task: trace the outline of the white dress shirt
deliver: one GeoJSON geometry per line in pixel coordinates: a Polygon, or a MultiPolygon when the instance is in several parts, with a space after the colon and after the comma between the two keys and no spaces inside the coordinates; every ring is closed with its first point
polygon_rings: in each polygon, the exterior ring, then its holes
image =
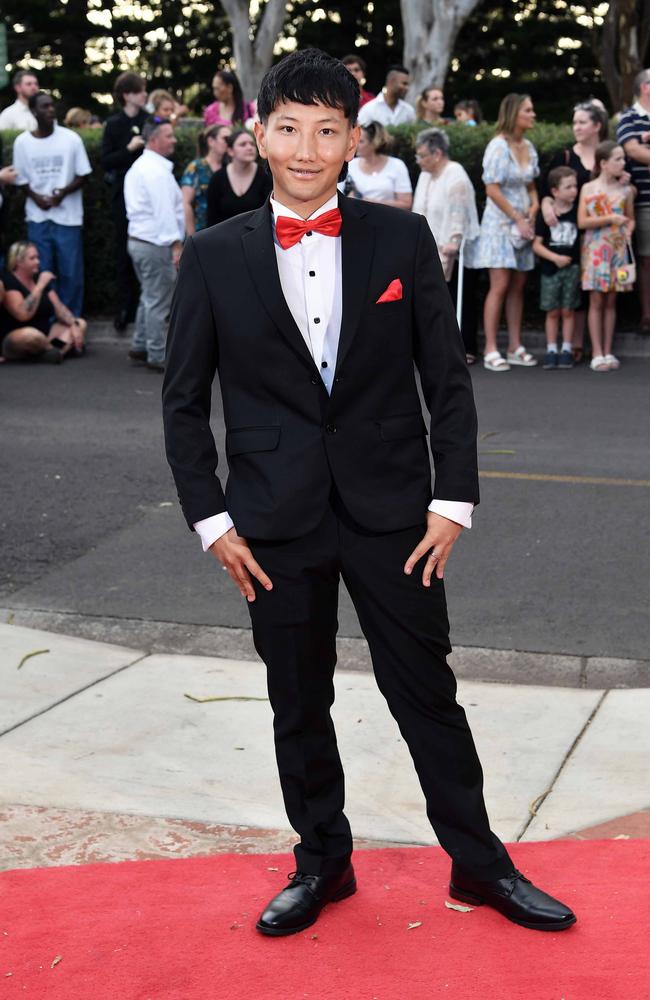
{"type": "Polygon", "coordinates": [[[395,107],[391,108],[385,99],[383,92],[364,105],[359,112],[358,121],[359,125],[365,126],[372,122],[378,122],[385,126],[394,126],[414,122],[416,118],[415,110],[411,105],[402,99],[398,99],[395,107]]]}
{"type": "MultiPolygon", "coordinates": [[[[334,366],[321,367],[326,337],[339,339],[342,314],[342,284],[341,239],[313,232],[309,237],[305,236],[296,244],[285,251],[275,239],[275,249],[281,288],[290,311],[321,374],[326,388],[330,392],[334,366]]],[[[223,512],[193,523],[205,551],[234,525],[229,513],[223,512]]],[[[429,506],[430,510],[471,529],[472,503],[434,499],[429,506]]],[[[280,215],[302,220],[300,216],[271,198],[273,221],[280,215]]],[[[336,208],[339,196],[335,195],[309,217],[312,218],[336,208]]]]}
{"type": "Polygon", "coordinates": [[[14,103],[3,110],[0,114],[0,130],[34,131],[37,126],[36,118],[25,103],[18,98],[14,103]]]}
{"type": "Polygon", "coordinates": [[[128,224],[128,236],[159,246],[168,246],[183,239],[185,234],[185,221],[181,190],[174,177],[172,161],[147,147],[126,173],[124,183],[124,194],[128,224]]]}

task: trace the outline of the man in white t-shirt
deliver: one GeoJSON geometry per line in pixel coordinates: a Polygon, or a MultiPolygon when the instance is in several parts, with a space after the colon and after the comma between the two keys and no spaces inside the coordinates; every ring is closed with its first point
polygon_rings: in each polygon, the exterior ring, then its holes
{"type": "Polygon", "coordinates": [[[38,91],[38,80],[35,74],[28,70],[20,70],[12,77],[12,83],[16,96],[15,102],[0,113],[0,130],[14,130],[19,131],[32,130],[36,128],[36,120],[29,108],[29,98],[38,91]]]}
{"type": "Polygon", "coordinates": [[[396,65],[389,68],[384,87],[378,96],[364,105],[359,112],[358,123],[363,126],[375,121],[385,126],[394,126],[414,122],[416,118],[415,109],[404,100],[409,88],[410,82],[409,72],[404,66],[396,65]]]}
{"type": "Polygon", "coordinates": [[[36,130],[18,135],[13,148],[13,163],[18,173],[16,183],[24,188],[26,194],[25,209],[29,241],[37,245],[42,269],[57,274],[57,294],[75,316],[81,315],[83,299],[83,254],[82,237],[83,207],[81,190],[85,177],[91,173],[91,167],[82,140],[76,132],[57,125],[54,101],[46,92],[37,92],[29,101],[37,122],[36,130]]]}

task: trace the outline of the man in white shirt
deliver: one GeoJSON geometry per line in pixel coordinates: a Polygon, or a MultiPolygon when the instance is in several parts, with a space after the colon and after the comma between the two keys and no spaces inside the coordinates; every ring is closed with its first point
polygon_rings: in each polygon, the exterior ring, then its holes
{"type": "Polygon", "coordinates": [[[36,127],[36,120],[29,108],[29,98],[38,92],[38,80],[35,74],[28,70],[20,70],[13,76],[12,84],[16,93],[16,101],[0,113],[0,130],[33,131],[36,127]]]}
{"type": "Polygon", "coordinates": [[[364,105],[359,112],[358,124],[365,125],[374,121],[378,122],[385,126],[395,126],[415,122],[416,116],[414,108],[404,100],[409,88],[410,80],[409,72],[404,66],[396,65],[389,68],[384,87],[378,96],[364,105]]]}
{"type": "Polygon", "coordinates": [[[256,929],[272,938],[297,933],[314,923],[325,903],[342,900],[356,891],[350,826],[344,812],[344,777],[330,710],[333,701],[339,577],[343,576],[369,643],[377,680],[412,755],[439,841],[453,858],[451,895],[495,907],[510,919],[531,928],[562,930],[576,922],[571,910],[536,888],[516,870],[505,847],[490,830],[482,792],[481,767],[446,655],[450,650],[443,580],[444,566],[478,499],[476,420],[469,373],[434,241],[425,218],[392,208],[336,195],[337,185],[358,144],[359,85],[340,61],[310,48],[286,56],[267,73],[260,88],[255,136],[274,180],[271,203],[200,232],[187,240],[172,309],[163,401],[167,453],[188,525],[198,531],[248,602],[255,646],[266,666],[280,781],[289,820],[301,837],[294,849],[297,869],[259,918],[256,929]],[[218,370],[222,392],[229,476],[225,491],[216,475],[218,456],[210,427],[211,383],[218,370]],[[428,434],[436,471],[433,503],[427,437],[415,377],[416,365],[431,420],[428,434]]]}
{"type": "Polygon", "coordinates": [[[86,178],[92,171],[83,142],[77,132],[57,125],[54,99],[46,92],[38,92],[30,97],[29,104],[38,124],[34,132],[24,132],[15,139],[13,150],[13,164],[18,174],[16,183],[24,188],[26,196],[25,209],[29,241],[34,243],[38,249],[41,268],[57,275],[57,292],[64,305],[76,316],[82,315],[84,282],[82,231],[83,217],[82,187],[86,178]]]}
{"type": "Polygon", "coordinates": [[[133,340],[129,356],[135,364],[145,364],[149,370],[164,372],[166,328],[178,263],[181,255],[185,229],[182,194],[173,174],[172,156],[177,140],[170,121],[152,118],[142,127],[145,150],[126,173],[124,181],[124,197],[128,222],[128,249],[141,289],[133,340]]]}

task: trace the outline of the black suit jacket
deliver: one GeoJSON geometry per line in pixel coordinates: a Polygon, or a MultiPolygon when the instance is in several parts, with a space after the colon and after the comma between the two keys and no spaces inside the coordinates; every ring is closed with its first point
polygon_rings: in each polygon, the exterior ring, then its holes
{"type": "Polygon", "coordinates": [[[308,349],[282,294],[276,262],[270,204],[200,232],[185,243],[171,314],[163,402],[167,455],[188,525],[228,509],[241,536],[263,539],[297,538],[315,528],[325,513],[333,480],[345,506],[357,523],[372,531],[391,531],[422,523],[431,497],[431,468],[413,363],[420,372],[424,397],[431,416],[429,440],[435,471],[435,498],[478,502],[475,407],[464,351],[433,237],[424,217],[401,210],[340,197],[342,224],[342,325],[332,394],[328,396],[308,349]],[[225,494],[216,473],[218,458],[209,423],[212,382],[216,371],[220,379],[226,428],[226,455],[229,471],[225,494]],[[403,299],[378,305],[376,301],[396,277],[403,285],[403,299]]]}

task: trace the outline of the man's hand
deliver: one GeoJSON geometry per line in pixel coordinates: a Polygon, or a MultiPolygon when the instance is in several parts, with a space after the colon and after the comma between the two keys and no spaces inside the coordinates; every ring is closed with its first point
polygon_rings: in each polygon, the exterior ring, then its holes
{"type": "Polygon", "coordinates": [[[8,166],[6,167],[0,168],[0,184],[15,184],[18,174],[16,170],[13,166],[8,166]]]}
{"type": "Polygon", "coordinates": [[[39,208],[46,211],[53,207],[53,201],[51,197],[31,192],[30,191],[29,195],[39,208]]]}
{"type": "Polygon", "coordinates": [[[427,530],[422,540],[410,555],[404,567],[404,572],[410,576],[415,565],[425,554],[430,553],[423,568],[422,581],[424,586],[429,587],[432,574],[435,568],[435,574],[438,579],[443,579],[445,565],[454,544],[463,530],[462,525],[429,510],[427,514],[427,530]]]}
{"type": "Polygon", "coordinates": [[[144,138],[140,135],[134,135],[130,140],[126,147],[129,152],[135,152],[143,148],[145,144],[144,138]]]}
{"type": "Polygon", "coordinates": [[[176,241],[171,245],[172,255],[172,263],[174,267],[178,268],[180,261],[183,249],[183,243],[180,241],[176,241]]]}
{"type": "Polygon", "coordinates": [[[271,590],[273,586],[271,581],[256,561],[246,541],[243,537],[238,536],[235,528],[231,528],[210,546],[210,550],[226,569],[244,597],[250,602],[255,601],[255,592],[252,584],[251,575],[257,579],[266,590],[271,590]]]}

